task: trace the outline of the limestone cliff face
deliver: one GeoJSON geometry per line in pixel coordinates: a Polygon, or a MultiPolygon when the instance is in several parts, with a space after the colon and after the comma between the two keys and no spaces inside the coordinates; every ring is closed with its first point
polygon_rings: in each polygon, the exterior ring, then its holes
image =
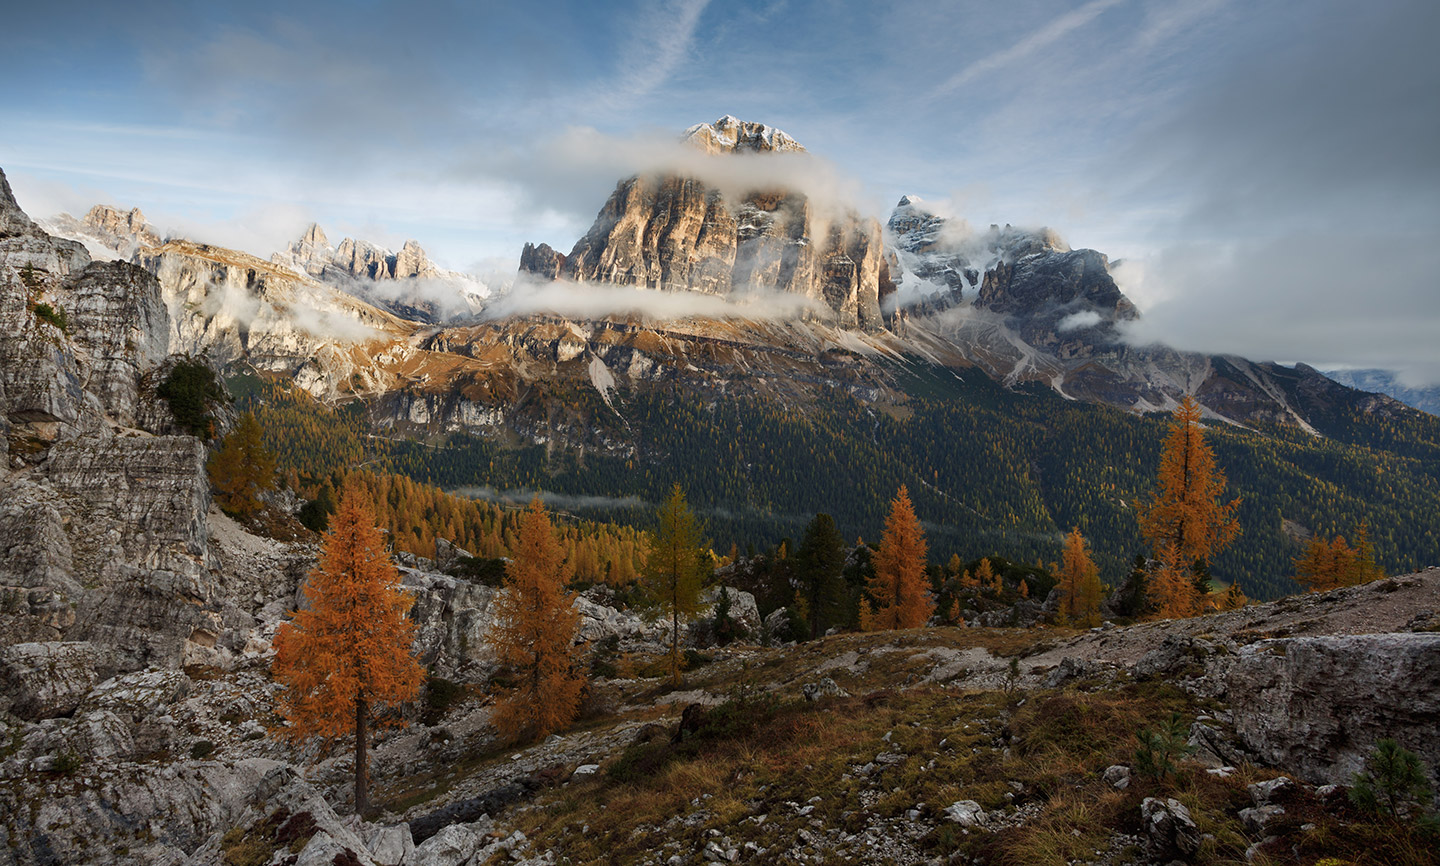
{"type": "MultiPolygon", "coordinates": [[[[6,457],[0,475],[0,595],[0,644],[34,642],[27,659],[97,658],[91,674],[210,659],[222,637],[240,618],[215,575],[208,542],[209,489],[203,444],[189,436],[158,435],[145,419],[155,417],[154,373],[169,355],[172,321],[155,276],[124,262],[90,263],[82,247],[27,227],[12,198],[0,196],[0,221],[22,231],[0,239],[0,359],[0,418],[4,418],[6,457]]],[[[42,702],[34,712],[51,712],[52,703],[42,702]]]]}
{"type": "MultiPolygon", "coordinates": [[[[161,239],[150,225],[141,211],[137,208],[126,211],[103,205],[96,205],[88,211],[83,221],[86,225],[105,233],[122,242],[154,247],[160,245],[161,239]]],[[[115,249],[122,249],[118,243],[115,249]]]]}
{"type": "Polygon", "coordinates": [[[169,351],[193,354],[207,353],[219,363],[245,361],[262,370],[287,373],[315,396],[333,397],[344,391],[386,386],[394,381],[375,357],[394,340],[415,327],[346,293],[244,253],[173,239],[158,248],[142,250],[137,259],[143,268],[156,276],[171,317],[167,343],[169,351]]]}
{"type": "MultiPolygon", "coordinates": [[[[565,257],[544,245],[525,247],[520,271],[535,278],[613,283],[669,291],[695,291],[713,294],[776,290],[812,299],[815,317],[841,327],[875,330],[884,326],[879,307],[891,284],[879,223],[851,213],[838,218],[819,214],[804,194],[785,190],[755,190],[733,201],[697,178],[639,176],[620,181],[589,231],[565,257]]],[[[783,132],[760,124],[743,123],[728,116],[715,123],[691,127],[685,140],[721,160],[737,153],[803,154],[805,149],[783,132]]]]}
{"type": "Polygon", "coordinates": [[[428,323],[436,323],[473,311],[480,299],[488,295],[489,288],[468,275],[440,268],[431,260],[417,241],[408,239],[396,253],[364,241],[346,237],[338,247],[333,247],[319,224],[311,224],[303,236],[284,251],[272,254],[271,263],[336,287],[402,318],[428,323]]]}

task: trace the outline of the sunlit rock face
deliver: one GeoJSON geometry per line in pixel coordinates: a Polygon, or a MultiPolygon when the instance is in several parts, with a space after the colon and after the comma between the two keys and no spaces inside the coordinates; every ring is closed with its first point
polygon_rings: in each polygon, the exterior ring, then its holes
{"type": "MultiPolygon", "coordinates": [[[[668,291],[694,291],[716,294],[774,291],[798,295],[811,301],[809,316],[843,328],[881,329],[884,324],[880,311],[881,300],[893,288],[879,223],[850,212],[838,215],[821,212],[803,192],[781,189],[751,190],[733,199],[698,178],[669,175],[633,177],[620,181],[588,233],[564,256],[546,246],[526,246],[520,271],[534,278],[598,282],[668,291]]],[[[806,150],[781,130],[727,116],[712,124],[700,124],[687,131],[685,141],[717,159],[742,158],[759,154],[804,158],[806,150]]]]}

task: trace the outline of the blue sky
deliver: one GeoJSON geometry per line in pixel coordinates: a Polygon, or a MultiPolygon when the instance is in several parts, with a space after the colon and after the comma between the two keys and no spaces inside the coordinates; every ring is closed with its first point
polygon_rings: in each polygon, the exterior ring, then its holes
{"type": "Polygon", "coordinates": [[[268,255],[315,219],[336,239],[347,234],[395,246],[413,236],[443,265],[463,270],[510,269],[527,239],[569,249],[637,153],[726,113],[784,128],[822,159],[839,195],[882,220],[901,193],[916,193],[974,224],[1052,225],[1070,241],[1124,260],[1118,276],[1146,313],[1146,333],[1182,346],[1284,360],[1388,366],[1440,381],[1440,63],[1429,43],[1440,33],[1440,6],[1428,0],[1250,2],[1246,0],[1129,0],[898,3],[641,0],[617,3],[7,3],[0,101],[0,164],[30,213],[80,212],[97,201],[142,208],[159,228],[268,255]]]}

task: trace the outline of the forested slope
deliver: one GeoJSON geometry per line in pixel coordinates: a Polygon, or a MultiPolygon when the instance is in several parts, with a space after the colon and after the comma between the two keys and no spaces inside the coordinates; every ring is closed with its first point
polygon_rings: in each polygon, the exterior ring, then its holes
{"type": "MultiPolygon", "coordinates": [[[[660,391],[618,392],[611,396],[634,450],[629,457],[457,435],[426,443],[378,436],[371,429],[361,402],[330,408],[274,384],[237,383],[257,410],[282,467],[313,476],[362,465],[454,489],[537,490],[596,498],[576,512],[644,526],[672,484],[680,483],[704,519],[715,548],[763,546],[797,535],[815,512],[828,511],[847,537],[878,538],[886,506],[899,484],[907,484],[930,539],[932,560],[997,554],[1026,562],[1057,559],[1063,534],[1076,525],[1091,541],[1105,581],[1117,582],[1142,546],[1132,505],[1152,488],[1167,420],[1063,399],[1047,388],[1007,390],[976,370],[964,376],[934,367],[897,365],[910,402],[886,412],[839,392],[804,411],[759,399],[710,400],[660,391]]],[[[1297,590],[1290,577],[1303,532],[1350,535],[1361,520],[1369,520],[1380,565],[1392,574],[1440,562],[1440,533],[1433,505],[1440,500],[1440,420],[1417,414],[1391,422],[1337,412],[1321,422],[1322,437],[1283,427],[1261,431],[1216,424],[1207,431],[1233,494],[1241,497],[1242,537],[1212,564],[1216,579],[1239,582],[1251,597],[1271,598],[1297,590]]],[[[570,410],[614,415],[594,391],[545,395],[570,410]]]]}

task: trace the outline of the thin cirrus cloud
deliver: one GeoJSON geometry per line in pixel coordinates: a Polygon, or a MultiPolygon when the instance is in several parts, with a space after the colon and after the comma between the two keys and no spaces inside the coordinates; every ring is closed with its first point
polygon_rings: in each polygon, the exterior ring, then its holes
{"type": "Polygon", "coordinates": [[[932,96],[947,96],[991,74],[1023,62],[1080,28],[1089,24],[1102,14],[1120,4],[1125,0],[1092,0],[1079,8],[1048,21],[1007,48],[984,56],[969,63],[934,89],[932,96]]]}

